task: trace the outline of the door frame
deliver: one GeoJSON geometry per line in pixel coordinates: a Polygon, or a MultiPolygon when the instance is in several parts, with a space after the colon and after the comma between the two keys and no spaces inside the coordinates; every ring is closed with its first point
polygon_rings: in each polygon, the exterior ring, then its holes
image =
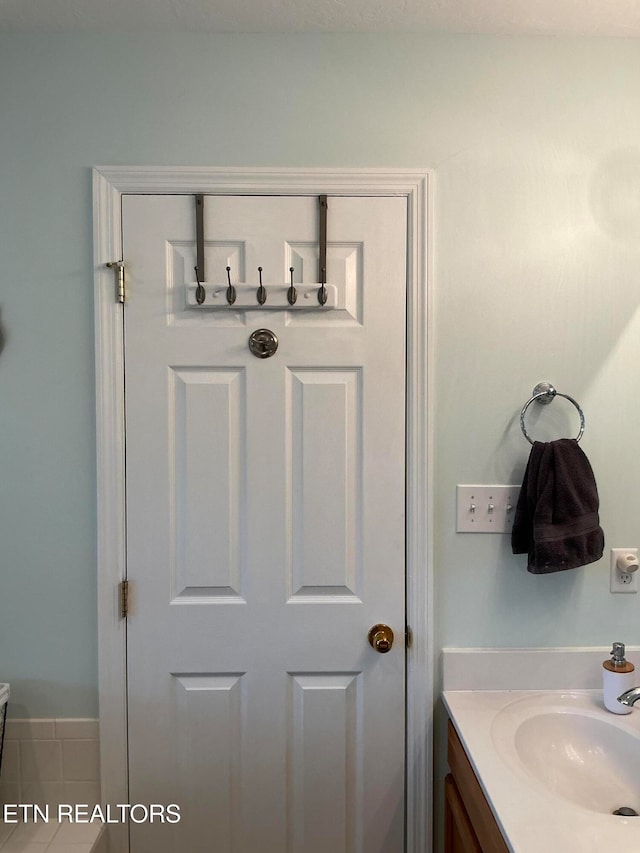
{"type": "MultiPolygon", "coordinates": [[[[407,200],[407,305],[406,554],[407,623],[411,628],[411,643],[407,651],[406,718],[406,853],[427,853],[432,847],[433,820],[432,743],[434,694],[433,589],[433,321],[432,196],[433,174],[430,170],[177,167],[94,167],[93,171],[93,210],[97,447],[97,579],[101,779],[103,803],[128,803],[126,652],[126,620],[120,617],[119,583],[125,576],[126,559],[123,306],[117,302],[114,270],[106,264],[122,259],[121,196],[126,193],[159,194],[404,196],[407,200]]],[[[109,826],[112,850],[127,851],[128,835],[123,824],[109,826]]]]}

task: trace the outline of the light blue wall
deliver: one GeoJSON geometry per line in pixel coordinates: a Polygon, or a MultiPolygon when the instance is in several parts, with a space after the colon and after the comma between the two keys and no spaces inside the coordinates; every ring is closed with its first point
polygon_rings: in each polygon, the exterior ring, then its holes
{"type": "MultiPolygon", "coordinates": [[[[557,576],[532,577],[509,552],[506,537],[454,534],[455,483],[519,481],[529,451],[514,417],[537,381],[546,378],[581,401],[588,417],[584,444],[598,476],[607,545],[640,545],[636,450],[639,407],[635,373],[640,354],[640,284],[640,43],[629,40],[504,39],[481,37],[257,36],[54,36],[0,36],[0,309],[6,344],[0,358],[0,532],[2,577],[0,593],[0,680],[12,681],[15,715],[91,716],[97,713],[96,672],[93,333],[90,166],[98,164],[432,167],[436,175],[435,241],[436,263],[436,607],[439,645],[562,645],[607,643],[614,638],[637,643],[640,597],[609,596],[606,562],[557,576]]],[[[557,403],[556,428],[574,430],[557,403]]]]}

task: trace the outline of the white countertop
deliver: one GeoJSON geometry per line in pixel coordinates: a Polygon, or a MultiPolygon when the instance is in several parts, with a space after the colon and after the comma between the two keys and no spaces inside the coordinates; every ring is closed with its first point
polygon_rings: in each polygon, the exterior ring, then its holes
{"type": "Polygon", "coordinates": [[[587,714],[606,715],[607,721],[640,737],[640,709],[623,716],[611,714],[604,709],[601,690],[571,691],[446,690],[443,694],[444,702],[510,850],[518,853],[640,853],[640,817],[629,818],[591,811],[553,794],[519,765],[517,755],[511,760],[505,759],[496,746],[497,728],[493,725],[497,715],[519,700],[541,697],[573,697],[587,714]]]}

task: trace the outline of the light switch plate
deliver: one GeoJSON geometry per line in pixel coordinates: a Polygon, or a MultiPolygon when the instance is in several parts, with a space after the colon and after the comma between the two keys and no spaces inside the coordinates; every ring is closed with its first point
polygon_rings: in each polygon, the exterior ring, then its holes
{"type": "Polygon", "coordinates": [[[511,533],[516,506],[520,490],[520,485],[457,485],[457,532],[490,533],[511,533]]]}

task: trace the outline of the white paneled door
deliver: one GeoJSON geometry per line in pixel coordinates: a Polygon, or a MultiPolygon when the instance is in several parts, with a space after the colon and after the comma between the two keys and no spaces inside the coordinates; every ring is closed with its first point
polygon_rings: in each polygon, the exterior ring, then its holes
{"type": "Polygon", "coordinates": [[[131,823],[131,853],[400,853],[404,848],[405,717],[405,423],[406,203],[405,197],[328,197],[327,283],[337,288],[337,307],[321,308],[313,293],[294,309],[268,308],[293,274],[296,285],[318,282],[318,197],[204,196],[205,302],[192,305],[196,250],[194,196],[123,196],[123,244],[127,275],[125,318],[127,570],[132,595],[127,638],[130,803],[179,805],[180,823],[131,823]],[[268,304],[244,309],[226,305],[227,265],[233,282],[257,284],[260,266],[268,304]],[[279,341],[275,354],[263,359],[250,352],[249,336],[258,329],[269,329],[279,341]],[[377,652],[368,641],[369,629],[380,622],[392,627],[396,640],[388,653],[377,652]]]}

